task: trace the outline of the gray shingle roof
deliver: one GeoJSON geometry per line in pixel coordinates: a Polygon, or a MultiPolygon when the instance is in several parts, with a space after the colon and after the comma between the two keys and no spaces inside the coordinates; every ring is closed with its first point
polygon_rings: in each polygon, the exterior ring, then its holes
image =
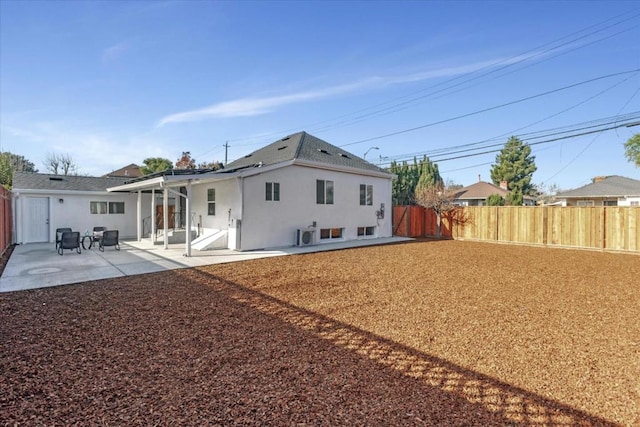
{"type": "Polygon", "coordinates": [[[602,197],[625,196],[640,196],[640,181],[633,179],[615,175],[606,177],[602,181],[592,183],[576,189],[558,193],[556,197],[560,198],[589,197],[602,197]]]}
{"type": "Polygon", "coordinates": [[[73,191],[106,191],[107,188],[124,184],[128,178],[104,177],[74,176],[68,176],[44,174],[19,172],[15,172],[13,178],[13,182],[12,186],[13,190],[50,190],[73,191]]]}
{"type": "Polygon", "coordinates": [[[488,198],[491,194],[498,194],[505,198],[509,191],[502,188],[491,183],[481,181],[466,187],[460,189],[456,191],[455,196],[455,200],[478,199],[484,199],[488,198]]]}
{"type": "Polygon", "coordinates": [[[121,177],[134,178],[142,176],[142,173],[139,166],[133,163],[108,173],[101,176],[105,177],[121,177]]]}
{"type": "Polygon", "coordinates": [[[378,167],[344,150],[305,132],[299,132],[286,137],[251,153],[227,165],[220,173],[228,172],[257,165],[261,163],[266,166],[293,160],[303,160],[320,163],[324,163],[331,166],[345,167],[380,172],[386,172],[378,167]]]}

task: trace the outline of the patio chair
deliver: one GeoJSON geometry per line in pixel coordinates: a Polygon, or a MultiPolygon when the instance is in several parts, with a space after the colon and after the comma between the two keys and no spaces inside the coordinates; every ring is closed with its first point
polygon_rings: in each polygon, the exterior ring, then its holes
{"type": "Polygon", "coordinates": [[[104,252],[104,246],[114,246],[116,250],[120,251],[118,236],[119,238],[119,234],[118,230],[107,230],[103,232],[103,235],[99,242],[99,250],[104,252]]]}
{"type": "Polygon", "coordinates": [[[62,234],[65,232],[70,232],[73,230],[70,228],[57,228],[56,231],[56,239],[55,241],[56,245],[56,249],[57,251],[62,240],[62,234]]]}
{"type": "Polygon", "coordinates": [[[105,227],[99,226],[93,228],[92,242],[98,242],[102,239],[103,233],[108,229],[105,227]]]}
{"type": "Polygon", "coordinates": [[[73,250],[74,248],[79,255],[81,253],[80,242],[80,233],[78,232],[67,231],[62,233],[62,237],[57,250],[59,255],[63,255],[64,249],[68,249],[73,250]]]}

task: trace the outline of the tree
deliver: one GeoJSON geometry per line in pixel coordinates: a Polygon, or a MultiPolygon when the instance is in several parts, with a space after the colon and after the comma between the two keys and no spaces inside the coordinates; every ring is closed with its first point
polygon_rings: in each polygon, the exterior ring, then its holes
{"type": "Polygon", "coordinates": [[[414,198],[415,187],[417,183],[417,170],[416,160],[414,158],[414,168],[409,166],[406,161],[400,164],[394,161],[390,164],[389,171],[397,176],[392,183],[392,203],[398,205],[406,205],[413,204],[414,198]]]}
{"type": "Polygon", "coordinates": [[[147,175],[172,169],[174,164],[168,159],[159,157],[151,157],[143,160],[143,164],[140,169],[143,175],[147,175]]]}
{"type": "Polygon", "coordinates": [[[221,162],[217,161],[213,161],[215,162],[203,162],[197,165],[199,169],[204,169],[219,170],[224,168],[224,166],[221,162]]]}
{"type": "Polygon", "coordinates": [[[0,152],[0,185],[3,185],[8,188],[11,188],[12,184],[12,180],[14,172],[37,172],[35,165],[24,157],[20,155],[13,154],[9,152],[0,152]]]}
{"type": "Polygon", "coordinates": [[[489,206],[504,206],[505,202],[505,200],[501,195],[496,193],[497,194],[492,194],[486,198],[486,205],[489,206]]]}
{"type": "Polygon", "coordinates": [[[72,158],[69,154],[63,154],[47,153],[43,163],[45,167],[45,170],[55,175],[58,175],[60,170],[62,175],[68,176],[72,174],[77,175],[78,168],[72,158]]]}
{"type": "Polygon", "coordinates": [[[182,153],[181,157],[177,160],[175,165],[175,169],[195,169],[196,166],[195,159],[192,158],[190,152],[188,151],[186,152],[182,152],[182,153]]]}
{"type": "Polygon", "coordinates": [[[60,165],[62,170],[62,174],[66,176],[73,172],[73,174],[77,175],[77,166],[69,154],[63,154],[61,155],[60,156],[60,165]]]}
{"type": "Polygon", "coordinates": [[[506,181],[510,192],[507,199],[510,204],[517,205],[521,205],[525,195],[530,196],[535,196],[535,188],[531,181],[533,174],[537,169],[535,162],[535,156],[531,156],[531,148],[528,144],[524,144],[518,137],[511,136],[500,153],[496,156],[496,160],[490,171],[491,179],[495,185],[499,185],[501,181],[506,181]]]}
{"type": "Polygon", "coordinates": [[[432,162],[425,156],[419,163],[415,157],[412,166],[404,162],[400,165],[394,161],[389,167],[389,171],[397,176],[392,185],[392,199],[394,204],[401,205],[408,205],[416,203],[415,197],[416,189],[419,185],[424,186],[434,185],[444,183],[439,173],[437,165],[432,162]]]}
{"type": "Polygon", "coordinates": [[[416,189],[415,196],[415,200],[417,204],[426,208],[431,209],[436,213],[437,223],[436,234],[436,238],[440,239],[441,233],[442,216],[454,210],[456,207],[453,203],[453,194],[454,193],[447,191],[441,179],[438,183],[431,185],[419,185],[416,189]]]}
{"type": "Polygon", "coordinates": [[[629,162],[635,163],[635,166],[640,168],[640,133],[638,133],[633,136],[624,144],[625,150],[625,156],[629,162]]]}
{"type": "Polygon", "coordinates": [[[439,173],[439,170],[437,164],[433,163],[426,157],[424,157],[420,164],[420,174],[418,179],[417,188],[424,187],[435,187],[444,188],[444,182],[439,173]]]}
{"type": "Polygon", "coordinates": [[[538,196],[538,202],[543,205],[547,205],[556,201],[556,195],[563,190],[555,183],[549,184],[540,183],[542,184],[536,185],[538,196]]]}

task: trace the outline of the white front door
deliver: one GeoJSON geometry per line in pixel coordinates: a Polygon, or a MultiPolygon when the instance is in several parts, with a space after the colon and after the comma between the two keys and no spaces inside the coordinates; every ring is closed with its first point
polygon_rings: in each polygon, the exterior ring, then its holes
{"type": "Polygon", "coordinates": [[[25,197],[25,208],[23,225],[24,227],[24,243],[49,242],[49,197],[25,197]]]}

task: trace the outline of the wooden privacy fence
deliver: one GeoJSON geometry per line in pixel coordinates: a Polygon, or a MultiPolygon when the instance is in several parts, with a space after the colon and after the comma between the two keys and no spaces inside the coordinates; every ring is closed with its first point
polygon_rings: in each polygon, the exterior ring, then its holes
{"type": "MultiPolygon", "coordinates": [[[[465,207],[460,209],[456,221],[447,216],[442,219],[441,238],[520,243],[524,244],[571,247],[636,252],[640,252],[640,207],[465,207]]],[[[416,206],[394,206],[394,234],[409,237],[435,237],[437,222],[435,213],[431,210],[416,206]]]]}
{"type": "Polygon", "coordinates": [[[0,255],[2,255],[7,248],[12,242],[12,213],[11,192],[4,187],[0,185],[0,255]]]}

